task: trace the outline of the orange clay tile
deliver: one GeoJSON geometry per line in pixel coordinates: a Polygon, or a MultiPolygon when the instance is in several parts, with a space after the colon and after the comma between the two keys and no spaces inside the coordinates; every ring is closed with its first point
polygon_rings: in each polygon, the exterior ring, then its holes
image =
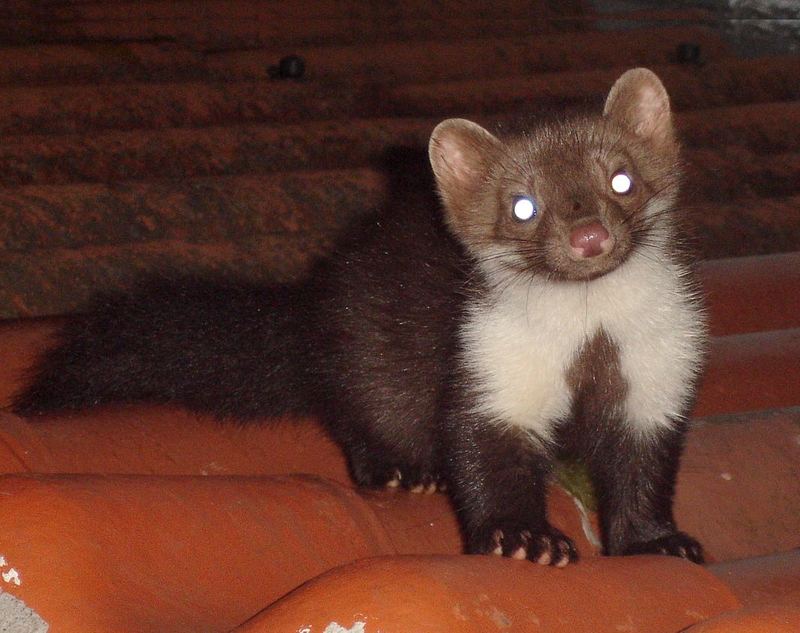
{"type": "MultiPolygon", "coordinates": [[[[800,548],[794,550],[757,557],[729,561],[711,565],[708,569],[729,586],[745,606],[755,607],[768,605],[775,607],[793,607],[800,608],[800,548]]],[[[797,539],[794,544],[799,545],[800,539],[797,539]]]]}
{"type": "MultiPolygon", "coordinates": [[[[3,535],[1,554],[22,580],[18,586],[4,585],[4,590],[25,602],[56,630],[68,633],[88,631],[223,631],[239,624],[309,578],[354,560],[389,554],[459,553],[461,548],[452,516],[444,516],[448,504],[442,495],[423,497],[397,492],[361,496],[349,488],[313,477],[211,477],[33,475],[0,477],[3,535]]],[[[564,497],[550,505],[554,523],[569,531],[579,530],[575,513],[564,497]]],[[[711,605],[733,600],[707,573],[703,578],[711,605]]],[[[691,578],[698,578],[698,568],[687,564],[680,567],[691,578]]],[[[672,569],[674,561],[659,561],[654,568],[672,569]]],[[[559,576],[562,570],[542,570],[559,576]]],[[[586,553],[578,532],[579,547],[586,553]]]]}
{"type": "MultiPolygon", "coordinates": [[[[768,554],[800,546],[800,415],[800,407],[766,412],[720,416],[696,422],[689,434],[678,477],[675,505],[676,519],[681,528],[695,535],[705,544],[711,559],[721,561],[768,554]]],[[[794,566],[794,571],[800,578],[800,567],[794,566]]]]}
{"type": "Polygon", "coordinates": [[[720,615],[709,620],[686,629],[685,633],[797,633],[800,629],[800,608],[796,605],[792,607],[761,607],[745,609],[720,615]]]}
{"type": "Polygon", "coordinates": [[[694,409],[694,416],[702,416],[800,405],[800,394],[798,390],[800,379],[800,327],[791,329],[768,331],[718,337],[712,338],[709,362],[701,382],[697,404],[694,409]]]}
{"type": "Polygon", "coordinates": [[[216,631],[228,631],[304,581],[335,566],[361,558],[393,553],[387,534],[366,503],[351,489],[313,478],[171,477],[59,476],[3,477],[0,481],[2,503],[2,554],[8,567],[18,571],[20,586],[3,582],[3,589],[24,602],[60,633],[216,631]]]}
{"type": "Polygon", "coordinates": [[[441,633],[488,633],[494,631],[561,631],[573,633],[618,633],[622,631],[645,631],[649,633],[672,633],[738,606],[736,599],[726,587],[701,568],[676,559],[648,557],[587,560],[559,571],[520,561],[478,556],[474,557],[395,557],[362,561],[334,570],[305,584],[236,630],[240,633],[265,633],[297,631],[359,631],[389,633],[441,633]]]}
{"type": "Polygon", "coordinates": [[[712,335],[725,335],[794,328],[800,327],[800,251],[768,255],[704,261],[700,267],[700,273],[709,308],[709,318],[712,335]]]}
{"type": "MultiPolygon", "coordinates": [[[[311,420],[236,428],[167,408],[141,407],[122,410],[109,409],[31,424],[8,414],[0,415],[0,456],[4,472],[67,472],[218,476],[308,473],[351,486],[341,452],[311,420]]],[[[800,411],[788,410],[777,412],[718,417],[701,422],[690,432],[678,482],[675,511],[678,524],[705,543],[710,560],[729,560],[797,547],[800,485],[796,465],[800,459],[800,411]]],[[[398,528],[392,538],[398,552],[444,553],[461,551],[454,514],[442,494],[424,498],[403,493],[363,492],[387,525],[401,525],[403,516],[420,528],[410,534],[398,528]]],[[[551,494],[551,511],[557,524],[576,539],[583,554],[593,553],[596,549],[586,541],[578,510],[557,486],[551,494]]]]}

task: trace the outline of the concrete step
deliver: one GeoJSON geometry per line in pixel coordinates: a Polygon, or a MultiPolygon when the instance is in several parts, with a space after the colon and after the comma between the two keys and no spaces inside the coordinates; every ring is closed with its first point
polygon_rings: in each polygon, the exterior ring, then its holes
{"type": "Polygon", "coordinates": [[[717,336],[796,328],[800,327],[800,251],[770,255],[708,260],[701,263],[699,273],[707,300],[712,335],[717,336]]]}
{"type": "Polygon", "coordinates": [[[38,44],[0,48],[0,84],[25,85],[131,82],[160,82],[184,80],[230,81],[265,79],[269,68],[289,53],[302,56],[305,62],[304,79],[308,81],[351,81],[357,77],[376,84],[395,84],[401,82],[440,81],[482,77],[487,78],[609,66],[659,64],[674,60],[678,44],[686,42],[697,44],[709,60],[730,57],[729,46],[712,30],[699,26],[667,27],[623,31],[580,33],[581,46],[576,47],[574,32],[529,34],[456,40],[398,41],[376,44],[282,47],[268,46],[254,49],[227,51],[202,51],[168,41],[152,42],[110,41],[73,44],[38,44]]]}
{"type": "MultiPolygon", "coordinates": [[[[354,218],[376,209],[382,203],[405,199],[400,191],[391,191],[388,172],[364,167],[359,169],[281,172],[271,174],[104,183],[86,183],[59,185],[32,185],[0,189],[0,244],[5,251],[15,252],[51,248],[73,248],[163,239],[183,239],[195,243],[292,230],[342,229],[354,218]]],[[[764,163],[747,161],[748,152],[737,152],[733,161],[712,153],[696,161],[694,152],[687,152],[690,165],[686,181],[687,211],[698,226],[704,241],[719,249],[719,240],[731,241],[722,229],[738,224],[745,235],[755,234],[759,240],[781,234],[778,227],[744,225],[743,206],[758,208],[761,203],[760,195],[785,194],[790,203],[800,191],[800,153],[770,156],[764,163]],[[728,203],[711,205],[703,202],[728,203]]],[[[800,218],[790,215],[781,224],[799,230],[800,218]]],[[[427,182],[423,193],[432,201],[433,185],[427,182]]],[[[424,163],[417,163],[412,170],[420,170],[427,171],[424,163]]]]}
{"type": "Polygon", "coordinates": [[[96,134],[45,135],[19,136],[0,141],[0,184],[8,186],[37,183],[53,185],[82,182],[104,182],[158,178],[180,179],[184,178],[317,170],[380,166],[390,149],[399,146],[424,148],[431,132],[439,120],[402,118],[347,121],[326,121],[289,125],[233,125],[202,128],[172,128],[160,130],[107,131],[96,134]]]}
{"type": "MultiPolygon", "coordinates": [[[[442,115],[464,112],[482,112],[513,111],[524,114],[544,105],[557,106],[580,104],[603,97],[624,68],[571,73],[559,73],[510,78],[399,86],[385,90],[384,100],[395,113],[405,116],[417,116],[427,112],[438,112],[442,115]]],[[[798,99],[800,87],[794,79],[800,71],[800,58],[792,55],[752,60],[727,60],[713,61],[701,67],[688,67],[676,65],[655,65],[651,68],[663,80],[675,109],[682,110],[769,101],[786,101],[798,99]]]]}
{"type": "MultiPolygon", "coordinates": [[[[692,219],[697,228],[696,247],[704,259],[713,259],[785,252],[797,250],[800,243],[800,217],[797,213],[800,196],[792,195],[778,198],[745,197],[738,199],[734,198],[721,202],[693,203],[687,200],[692,219]]],[[[763,173],[763,184],[768,184],[769,175],[767,166],[763,173]]],[[[736,191],[742,188],[729,187],[736,191]]],[[[750,186],[743,182],[743,187],[750,186]]]]}
{"type": "Polygon", "coordinates": [[[757,153],[773,153],[795,151],[800,147],[800,103],[795,101],[768,103],[757,103],[692,110],[680,113],[678,120],[682,141],[691,146],[745,146],[757,153]]]}
{"type": "MultiPolygon", "coordinates": [[[[306,77],[308,81],[351,81],[358,76],[378,85],[393,85],[416,82],[438,82],[451,80],[533,75],[538,73],[633,65],[663,64],[675,60],[677,46],[685,42],[697,43],[711,60],[730,57],[730,47],[712,30],[700,26],[666,27],[621,31],[583,32],[578,36],[573,32],[544,33],[514,38],[484,38],[471,40],[415,42],[394,41],[382,44],[314,47],[298,47],[290,51],[303,57],[306,63],[306,77]],[[575,46],[577,36],[581,46],[575,46]]],[[[211,53],[205,56],[209,71],[213,76],[244,79],[263,78],[266,68],[288,51],[284,49],[264,49],[211,53]]]]}
{"type": "MultiPolygon", "coordinates": [[[[242,190],[254,192],[252,196],[226,190],[221,182],[197,189],[206,194],[191,196],[191,185],[181,190],[172,187],[168,204],[161,195],[163,187],[138,188],[138,194],[151,193],[137,201],[131,190],[126,194],[131,206],[122,208],[117,215],[130,218],[127,224],[104,230],[138,237],[144,241],[109,244],[103,230],[93,233],[101,245],[0,252],[0,319],[59,314],[76,310],[97,288],[124,289],[136,276],[167,270],[202,270],[241,274],[258,279],[292,279],[307,271],[312,261],[329,251],[335,238],[347,223],[346,213],[358,214],[364,204],[379,204],[385,187],[371,172],[362,172],[363,178],[342,177],[329,188],[309,193],[292,178],[230,179],[231,183],[242,182],[242,190]],[[163,217],[159,214],[170,205],[184,205],[193,200],[196,210],[210,204],[210,214],[218,213],[223,221],[217,228],[193,221],[195,211],[163,217]],[[277,208],[293,210],[278,220],[287,222],[282,226],[269,219],[273,212],[257,192],[269,192],[277,188],[291,194],[277,208]],[[335,202],[340,214],[319,213],[320,206],[304,204],[303,200],[335,202]],[[253,234],[244,229],[268,225],[276,228],[274,233],[253,234]],[[229,238],[206,242],[214,232],[231,231],[229,238]],[[229,211],[214,201],[234,201],[229,211]],[[171,233],[180,237],[156,239],[155,235],[171,233]],[[249,210],[244,207],[243,200],[248,200],[249,210]]],[[[750,252],[772,253],[797,249],[800,242],[800,220],[792,212],[797,208],[795,199],[759,200],[730,205],[730,216],[710,205],[708,215],[694,214],[703,222],[704,244],[713,244],[710,250],[725,256],[746,255],[750,252]],[[728,224],[735,226],[737,208],[744,209],[763,203],[770,214],[785,213],[778,225],[758,224],[740,227],[732,234],[728,224]]],[[[86,243],[86,229],[93,230],[91,216],[85,217],[78,203],[75,234],[66,229],[72,221],[51,212],[38,222],[48,227],[64,245],[76,240],[86,243]]],[[[16,232],[6,229],[7,238],[42,241],[27,219],[16,232]]],[[[107,218],[115,211],[100,203],[93,206],[99,218],[107,218]]],[[[748,210],[755,217],[758,206],[748,210]]]]}
{"type": "Polygon", "coordinates": [[[378,42],[395,40],[446,39],[471,38],[488,35],[522,35],[553,30],[549,11],[540,3],[532,3],[528,11],[503,11],[503,4],[464,14],[460,4],[450,1],[435,3],[414,0],[408,3],[395,4],[385,10],[383,3],[365,3],[351,14],[339,10],[327,16],[309,12],[299,7],[265,6],[260,3],[206,3],[207,12],[191,3],[131,3],[127,5],[100,3],[63,8],[47,6],[38,17],[8,18],[1,23],[0,40],[9,43],[35,42],[54,43],[81,41],[134,41],[161,40],[176,41],[197,49],[221,49],[266,46],[290,46],[333,43],[378,42]]]}
{"type": "Polygon", "coordinates": [[[303,234],[262,235],[210,243],[193,243],[181,240],[156,240],[140,243],[70,249],[51,249],[21,253],[0,253],[0,319],[64,314],[79,309],[99,289],[127,289],[141,276],[157,274],[184,274],[191,271],[234,276],[261,281],[286,281],[308,272],[311,264],[332,248],[328,237],[303,234]]]}
{"type": "MultiPolygon", "coordinates": [[[[282,171],[372,166],[381,165],[390,149],[397,147],[418,147],[423,155],[430,133],[441,118],[384,118],[349,121],[318,121],[289,125],[230,125],[199,128],[172,128],[157,130],[106,131],[94,134],[63,134],[15,136],[0,140],[0,184],[11,186],[36,183],[55,184],[90,181],[140,180],[150,177],[173,178],[282,171]]],[[[799,102],[765,103],[690,111],[677,115],[677,127],[687,148],[690,162],[702,166],[708,152],[691,154],[695,148],[713,148],[710,170],[715,169],[713,155],[740,163],[750,170],[769,166],[770,154],[791,154],[800,144],[800,106],[799,102]]],[[[502,117],[476,116],[485,125],[509,123],[502,117]]]]}
{"type": "Polygon", "coordinates": [[[691,200],[701,201],[725,202],[743,198],[776,197],[791,196],[797,193],[800,180],[800,152],[796,149],[783,153],[764,156],[759,156],[743,147],[735,146],[722,146],[715,149],[701,148],[683,153],[687,164],[687,174],[685,190],[691,200]]]}
{"type": "MultiPolygon", "coordinates": [[[[287,123],[323,119],[407,116],[444,118],[464,114],[532,113],[542,107],[574,105],[601,100],[625,67],[589,71],[550,73],[498,79],[382,86],[359,82],[332,84],[261,81],[214,83],[201,82],[156,84],[138,83],[66,86],[0,87],[0,132],[4,135],[83,132],[89,130],[202,126],[239,123],[287,123]]],[[[800,88],[794,80],[800,71],[800,58],[785,56],[752,60],[722,60],[699,67],[656,65],[652,69],[662,77],[678,111],[728,105],[800,99],[800,88]]]]}
{"type": "Polygon", "coordinates": [[[54,248],[73,248],[144,242],[169,239],[198,243],[217,242],[261,235],[304,232],[310,227],[317,232],[332,232],[351,219],[379,206],[387,191],[386,177],[378,171],[367,169],[351,169],[207,178],[199,178],[106,184],[102,183],[24,187],[0,190],[0,207],[3,219],[0,230],[0,243],[4,252],[22,252],[54,248]]]}

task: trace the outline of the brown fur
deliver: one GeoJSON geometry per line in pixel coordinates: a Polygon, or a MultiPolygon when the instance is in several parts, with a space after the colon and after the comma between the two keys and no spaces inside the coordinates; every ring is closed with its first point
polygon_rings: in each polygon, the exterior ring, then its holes
{"type": "MultiPolygon", "coordinates": [[[[626,390],[639,386],[632,372],[626,386],[620,367],[620,353],[603,330],[581,348],[580,332],[568,327],[576,302],[559,303],[561,296],[589,287],[591,279],[616,270],[645,244],[656,268],[636,268],[638,289],[669,273],[679,250],[672,205],[680,176],[667,96],[655,75],[640,68],[624,74],[610,91],[604,115],[542,125],[531,133],[502,141],[476,124],[461,120],[447,120],[433,131],[428,152],[444,210],[436,214],[435,202],[400,197],[384,211],[365,219],[307,281],[285,287],[198,279],[146,283],[133,295],[99,297],[87,313],[72,320],[36,370],[34,382],[15,399],[15,410],[30,415],[123,402],[164,402],[239,421],[296,413],[316,413],[346,454],[356,483],[376,488],[393,482],[411,490],[447,484],[470,553],[495,552],[561,566],[578,557],[572,541],[548,523],[545,504],[547,478],[557,449],[586,462],[596,484],[606,553],[664,553],[702,561],[702,550],[695,540],[677,531],[672,518],[672,496],[685,425],[682,397],[659,427],[637,435],[637,420],[624,418],[621,409],[626,390]],[[569,248],[572,230],[589,222],[600,222],[615,239],[614,247],[587,258],[569,248]],[[525,284],[540,284],[543,312],[516,305],[525,284]],[[513,218],[514,196],[533,197],[539,214],[527,221],[513,218]],[[631,173],[633,190],[621,196],[610,189],[611,176],[622,167],[631,173]],[[497,284],[518,283],[504,304],[497,284]],[[540,319],[527,324],[502,312],[520,313],[540,319]],[[535,420],[548,401],[565,401],[535,420]],[[555,367],[545,361],[548,353],[566,360],[555,367]],[[494,323],[507,329],[498,336],[489,331],[494,323]],[[563,370],[571,392],[562,391],[563,370]]],[[[610,306],[626,290],[612,285],[601,294],[610,306]]],[[[677,296],[691,295],[691,286],[676,272],[677,296]]],[[[673,300],[672,309],[689,321],[696,313],[673,300]]],[[[626,323],[625,313],[602,324],[605,328],[626,323]]],[[[690,392],[694,375],[673,381],[690,392]]],[[[651,357],[639,352],[637,369],[648,368],[651,357]]]]}

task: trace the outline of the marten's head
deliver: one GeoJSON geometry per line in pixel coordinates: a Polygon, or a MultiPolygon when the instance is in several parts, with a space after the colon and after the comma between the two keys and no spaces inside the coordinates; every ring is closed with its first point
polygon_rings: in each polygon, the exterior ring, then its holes
{"type": "Polygon", "coordinates": [[[657,75],[640,67],[624,73],[610,89],[602,115],[545,124],[525,134],[502,140],[475,123],[461,119],[448,119],[437,126],[430,139],[429,155],[449,227],[489,274],[529,272],[560,280],[587,280],[608,273],[627,259],[636,250],[663,246],[673,239],[670,215],[679,189],[678,145],[675,138],[668,95],[657,75]]]}

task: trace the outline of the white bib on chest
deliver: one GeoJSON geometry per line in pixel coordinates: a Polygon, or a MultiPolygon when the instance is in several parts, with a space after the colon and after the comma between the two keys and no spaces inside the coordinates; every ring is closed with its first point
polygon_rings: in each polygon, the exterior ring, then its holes
{"type": "Polygon", "coordinates": [[[471,306],[462,333],[464,359],[480,395],[479,411],[497,422],[528,428],[544,440],[550,437],[555,424],[571,415],[572,394],[565,375],[582,346],[603,329],[618,347],[622,374],[628,384],[627,397],[621,408],[631,429],[646,433],[671,424],[684,411],[702,354],[703,321],[699,310],[682,278],[686,272],[673,262],[658,263],[636,253],[621,267],[591,282],[559,282],[536,279],[517,282],[498,291],[495,298],[471,306]]]}

